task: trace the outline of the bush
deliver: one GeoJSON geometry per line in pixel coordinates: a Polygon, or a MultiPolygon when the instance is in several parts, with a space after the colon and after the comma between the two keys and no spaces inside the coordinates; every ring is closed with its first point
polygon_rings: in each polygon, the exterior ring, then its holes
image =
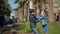
{"type": "Polygon", "coordinates": [[[15,24],[14,23],[13,28],[17,30],[21,30],[24,29],[25,25],[23,24],[15,24]]]}

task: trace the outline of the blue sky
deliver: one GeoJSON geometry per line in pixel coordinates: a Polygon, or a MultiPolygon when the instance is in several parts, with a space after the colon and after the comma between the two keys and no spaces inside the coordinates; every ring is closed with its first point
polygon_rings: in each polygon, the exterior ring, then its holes
{"type": "Polygon", "coordinates": [[[15,14],[15,11],[13,9],[15,9],[18,5],[19,4],[14,4],[14,1],[16,0],[8,0],[8,2],[10,5],[12,9],[11,10],[12,11],[11,14],[15,14]]]}
{"type": "Polygon", "coordinates": [[[13,9],[15,9],[16,8],[18,4],[14,4],[14,1],[16,0],[8,0],[8,2],[12,8],[13,9]]]}

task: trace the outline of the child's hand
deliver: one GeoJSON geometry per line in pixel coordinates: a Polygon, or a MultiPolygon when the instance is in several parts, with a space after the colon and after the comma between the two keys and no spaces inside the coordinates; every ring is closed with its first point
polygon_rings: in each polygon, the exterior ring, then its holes
{"type": "Polygon", "coordinates": [[[40,19],[37,20],[40,21],[40,19]]]}
{"type": "Polygon", "coordinates": [[[40,18],[39,20],[40,24],[42,22],[40,18]]]}

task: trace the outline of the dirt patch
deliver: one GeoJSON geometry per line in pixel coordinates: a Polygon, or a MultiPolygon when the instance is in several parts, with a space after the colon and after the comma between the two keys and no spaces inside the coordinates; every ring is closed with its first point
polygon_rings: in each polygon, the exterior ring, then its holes
{"type": "Polygon", "coordinates": [[[13,29],[6,30],[8,31],[3,32],[3,34],[19,34],[16,30],[12,28],[13,29]]]}
{"type": "Polygon", "coordinates": [[[35,34],[33,32],[29,32],[28,34],[35,34]]]}

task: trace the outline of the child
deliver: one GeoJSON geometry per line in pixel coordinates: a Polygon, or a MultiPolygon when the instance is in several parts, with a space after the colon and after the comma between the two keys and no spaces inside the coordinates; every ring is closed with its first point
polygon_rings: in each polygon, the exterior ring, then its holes
{"type": "Polygon", "coordinates": [[[42,11],[40,17],[40,18],[42,25],[42,33],[44,34],[48,34],[48,28],[47,21],[47,17],[44,11],[42,11]]]}
{"type": "Polygon", "coordinates": [[[55,20],[56,24],[59,23],[59,13],[56,13],[55,15],[55,19],[57,20],[55,20]]]}
{"type": "Polygon", "coordinates": [[[30,11],[29,21],[30,19],[30,26],[32,29],[34,33],[34,34],[38,34],[36,27],[36,22],[37,24],[38,20],[35,15],[35,12],[32,8],[30,11]]]}

